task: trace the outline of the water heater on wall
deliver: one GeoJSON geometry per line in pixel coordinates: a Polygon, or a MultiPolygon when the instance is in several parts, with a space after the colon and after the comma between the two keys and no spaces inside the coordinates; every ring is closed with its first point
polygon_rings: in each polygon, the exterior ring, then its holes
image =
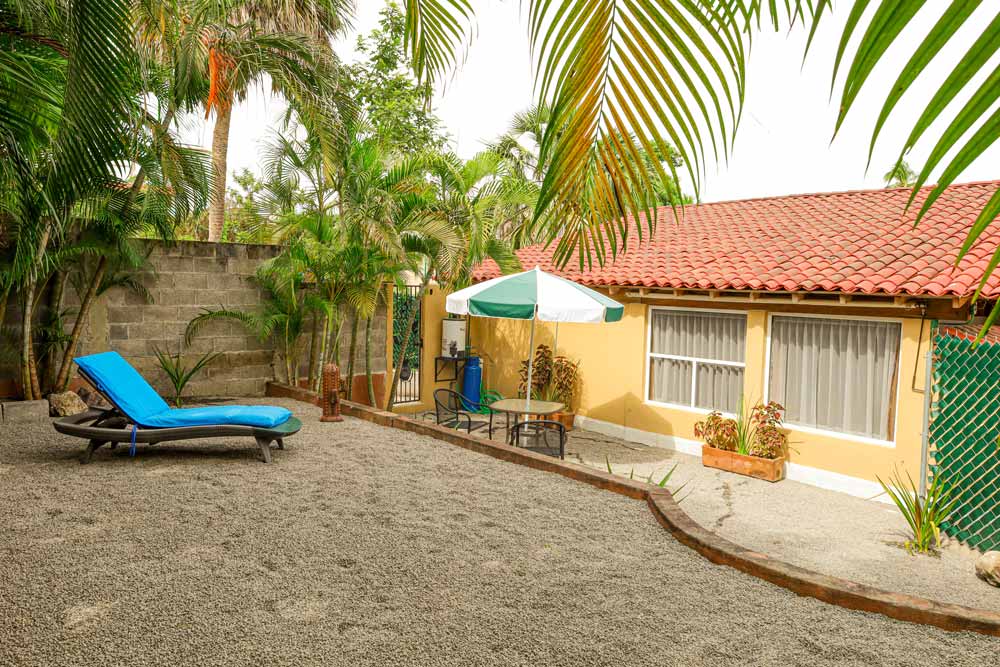
{"type": "Polygon", "coordinates": [[[446,357],[457,357],[464,354],[466,349],[466,326],[467,324],[465,319],[444,319],[442,322],[442,341],[441,356],[446,357]]]}

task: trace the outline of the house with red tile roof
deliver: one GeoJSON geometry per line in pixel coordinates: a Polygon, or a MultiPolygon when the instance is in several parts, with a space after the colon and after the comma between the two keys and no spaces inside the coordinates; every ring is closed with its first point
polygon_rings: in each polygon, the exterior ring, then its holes
{"type": "MultiPolygon", "coordinates": [[[[629,439],[700,454],[694,426],[713,410],[731,414],[759,402],[776,401],[782,405],[791,444],[787,477],[869,498],[881,491],[875,480],[901,464],[915,479],[919,476],[928,403],[927,360],[938,323],[968,323],[975,314],[974,295],[993,255],[1000,249],[1000,228],[990,227],[960,262],[955,260],[976,218],[1000,186],[1000,181],[954,185],[946,190],[916,227],[914,221],[929,188],[922,189],[910,207],[908,188],[796,195],[690,205],[676,215],[669,207],[659,209],[655,227],[639,237],[633,220],[626,249],[602,266],[554,265],[553,248],[541,244],[520,249],[518,255],[525,269],[536,266],[604,292],[627,306],[622,322],[600,326],[562,324],[556,353],[581,361],[581,389],[575,409],[578,424],[629,439]]],[[[525,356],[527,329],[521,322],[473,321],[473,342],[488,361],[487,382],[509,396],[517,392],[517,362],[525,356]]],[[[1000,297],[1000,272],[986,280],[979,305],[1000,297]]],[[[476,280],[499,276],[496,265],[487,261],[473,273],[476,280]]],[[[540,342],[555,343],[555,329],[546,325],[540,342]]]]}

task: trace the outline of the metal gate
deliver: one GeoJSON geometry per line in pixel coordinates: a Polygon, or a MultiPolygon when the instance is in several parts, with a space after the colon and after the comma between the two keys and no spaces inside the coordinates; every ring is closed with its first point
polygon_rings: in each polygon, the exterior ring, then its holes
{"type": "Polygon", "coordinates": [[[423,343],[421,335],[422,327],[422,305],[420,296],[421,286],[396,287],[393,293],[393,362],[401,365],[400,377],[395,403],[400,404],[417,402],[421,401],[420,382],[420,371],[421,351],[423,343]],[[413,316],[411,332],[405,353],[401,356],[400,352],[405,336],[405,329],[412,314],[413,316]]]}
{"type": "Polygon", "coordinates": [[[1000,340],[990,336],[978,346],[972,345],[977,331],[971,327],[947,327],[940,330],[934,340],[934,360],[932,372],[932,398],[929,427],[929,475],[938,474],[954,487],[958,500],[955,510],[941,530],[971,547],[984,551],[1000,549],[1000,424],[1000,340]]]}

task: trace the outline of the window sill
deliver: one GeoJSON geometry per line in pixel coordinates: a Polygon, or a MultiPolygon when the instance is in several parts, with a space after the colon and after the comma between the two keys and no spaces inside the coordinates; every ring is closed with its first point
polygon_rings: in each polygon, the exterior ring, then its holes
{"type": "Polygon", "coordinates": [[[845,433],[814,427],[799,425],[792,423],[786,422],[782,425],[786,431],[823,436],[856,443],[875,446],[892,449],[896,448],[896,441],[892,441],[845,433]]]}
{"type": "MultiPolygon", "coordinates": [[[[714,410],[685,405],[668,403],[647,399],[644,404],[655,407],[682,411],[704,416],[710,414],[714,410]]],[[[719,411],[723,417],[736,419],[736,414],[723,411],[719,411]]]]}

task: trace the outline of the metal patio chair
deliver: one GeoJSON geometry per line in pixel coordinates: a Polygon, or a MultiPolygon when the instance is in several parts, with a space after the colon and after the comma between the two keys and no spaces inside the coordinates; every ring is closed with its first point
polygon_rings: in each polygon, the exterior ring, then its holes
{"type": "Polygon", "coordinates": [[[565,426],[560,422],[549,420],[529,420],[515,424],[511,433],[511,440],[516,446],[522,439],[533,440],[533,444],[525,446],[526,449],[553,456],[557,456],[561,459],[565,459],[565,449],[567,438],[565,426]]]}
{"type": "Polygon", "coordinates": [[[436,423],[451,428],[460,429],[465,428],[470,435],[473,431],[487,426],[490,439],[493,435],[493,423],[494,411],[490,410],[488,406],[470,401],[453,390],[441,388],[434,391],[435,413],[436,423]],[[489,417],[488,422],[473,420],[470,408],[475,410],[486,409],[489,417]]]}

